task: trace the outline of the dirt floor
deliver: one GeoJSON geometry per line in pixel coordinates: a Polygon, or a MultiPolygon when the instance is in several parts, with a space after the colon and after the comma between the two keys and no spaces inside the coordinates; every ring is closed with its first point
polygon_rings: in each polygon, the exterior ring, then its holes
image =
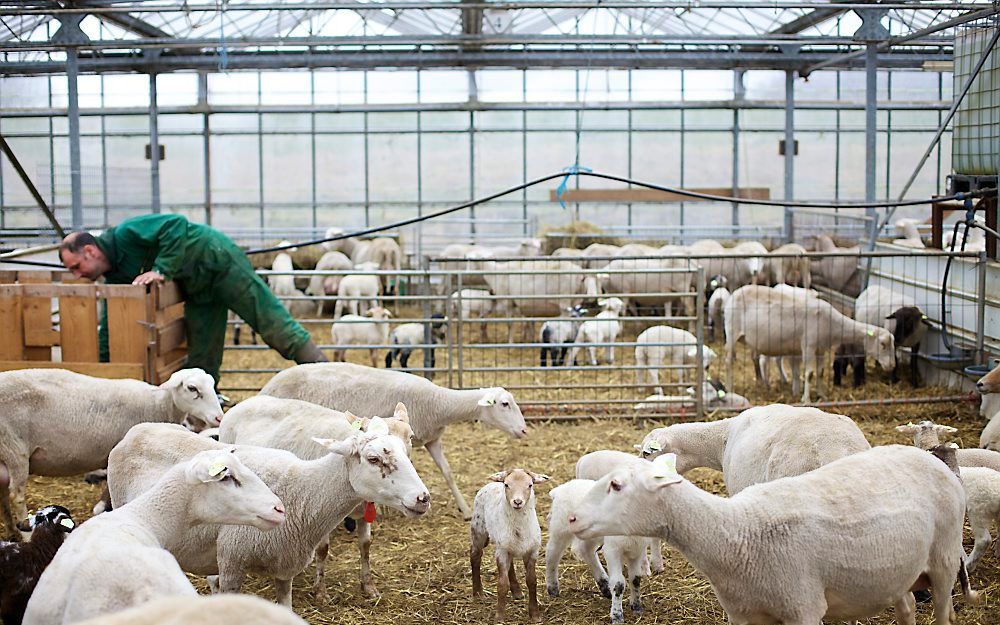
{"type": "MultiPolygon", "coordinates": [[[[295,611],[313,624],[372,622],[428,624],[491,622],[495,589],[495,572],[484,565],[484,582],[488,600],[472,599],[468,554],[468,524],[463,521],[440,474],[427,453],[415,449],[414,464],[433,495],[433,508],[429,517],[412,522],[391,511],[377,521],[371,555],[375,580],[383,596],[373,601],[359,592],[357,555],[351,534],[338,528],[326,579],[332,598],[328,605],[317,605],[311,590],[311,570],[294,580],[295,611]]],[[[469,503],[488,475],[503,468],[522,467],[552,475],[552,483],[540,486],[537,506],[545,542],[550,487],[572,478],[576,460],[584,453],[598,449],[629,450],[651,428],[677,420],[581,419],[572,422],[532,421],[530,436],[522,441],[511,440],[494,430],[467,423],[448,427],[445,449],[460,487],[469,503]]],[[[626,622],[679,623],[723,625],[725,617],[706,579],[675,550],[665,547],[666,571],[642,582],[645,613],[638,617],[626,610],[626,622]]],[[[911,420],[930,419],[960,429],[954,439],[964,447],[976,446],[983,423],[974,404],[949,402],[936,404],[846,408],[838,410],[856,419],[873,444],[910,443],[892,427],[911,420]]],[[[560,571],[562,596],[552,599],[545,594],[543,560],[538,567],[540,601],[545,623],[607,623],[610,602],[600,596],[584,565],[566,553],[560,571]]],[[[31,509],[50,503],[66,504],[79,519],[86,518],[100,491],[76,478],[32,478],[28,493],[31,509]]],[[[1000,598],[1000,561],[991,554],[984,558],[971,580],[987,599],[979,607],[957,603],[959,625],[998,625],[1000,616],[995,604],[1000,598]]],[[[928,387],[915,391],[906,385],[891,386],[875,379],[865,390],[840,389],[835,396],[942,396],[950,391],[928,387]]],[[[288,364],[269,352],[228,351],[225,366],[231,368],[263,368],[288,364]]],[[[721,474],[701,468],[688,476],[703,489],[722,494],[721,474]]],[[[245,590],[271,599],[274,594],[267,580],[249,578],[245,590]]],[[[223,383],[228,386],[259,385],[271,376],[227,376],[223,383]]],[[[747,393],[757,402],[793,399],[775,387],[765,392],[747,393]]],[[[508,606],[508,622],[526,621],[526,602],[515,601],[508,606]]],[[[485,369],[492,362],[510,362],[513,356],[493,351],[479,351],[485,369]]],[[[511,384],[507,373],[498,372],[465,384],[511,384]]],[[[918,623],[930,623],[930,605],[920,605],[918,623]]],[[[608,396],[632,397],[635,392],[609,388],[608,396]]],[[[891,610],[869,623],[894,623],[891,610]]],[[[535,350],[523,351],[524,362],[534,362],[535,350]]],[[[356,351],[350,358],[362,363],[368,356],[356,351]]],[[[544,398],[551,392],[542,388],[530,396],[544,398]]],[[[522,373],[526,387],[534,378],[522,373]]],[[[327,337],[317,331],[316,336],[324,343],[327,337]]],[[[973,543],[967,532],[966,549],[973,543]]],[[[605,412],[596,406],[593,415],[605,412]]],[[[745,362],[742,374],[750,373],[745,362]]],[[[194,580],[204,592],[202,581],[194,580]]],[[[239,398],[249,393],[232,393],[239,398]]]]}

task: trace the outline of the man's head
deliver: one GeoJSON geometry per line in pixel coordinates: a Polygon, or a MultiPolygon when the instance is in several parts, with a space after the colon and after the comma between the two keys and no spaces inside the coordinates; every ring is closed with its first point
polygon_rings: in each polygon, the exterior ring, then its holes
{"type": "Polygon", "coordinates": [[[88,232],[73,232],[65,237],[59,249],[60,260],[75,277],[96,280],[111,269],[110,261],[97,244],[95,237],[88,232]]]}

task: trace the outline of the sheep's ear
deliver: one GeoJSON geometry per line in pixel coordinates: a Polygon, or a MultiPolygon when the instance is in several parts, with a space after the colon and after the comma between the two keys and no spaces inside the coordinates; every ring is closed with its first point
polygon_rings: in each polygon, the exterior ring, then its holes
{"type": "Polygon", "coordinates": [[[666,453],[653,460],[651,470],[648,472],[650,477],[654,479],[657,487],[661,487],[676,483],[684,480],[676,470],[676,455],[672,453],[666,453]]]}
{"type": "Polygon", "coordinates": [[[949,426],[944,425],[934,424],[933,429],[938,432],[947,433],[951,434],[958,431],[956,428],[949,426]]]}
{"type": "Polygon", "coordinates": [[[604,298],[602,298],[597,300],[597,304],[602,307],[606,305],[608,303],[608,299],[604,298]]]}
{"type": "Polygon", "coordinates": [[[506,478],[508,476],[509,472],[505,470],[505,471],[498,472],[491,475],[487,478],[488,481],[495,482],[503,482],[506,478]]]}
{"type": "Polygon", "coordinates": [[[897,318],[895,312],[892,313],[885,318],[888,320],[894,320],[897,318]]]}
{"type": "Polygon", "coordinates": [[[356,437],[350,437],[339,441],[335,439],[312,437],[313,441],[323,446],[332,453],[347,457],[357,452],[356,437]]]}
{"type": "Polygon", "coordinates": [[[187,471],[190,480],[195,482],[208,483],[221,481],[231,473],[224,457],[218,455],[209,460],[196,461],[187,471]]]}
{"type": "Polygon", "coordinates": [[[365,428],[365,432],[373,435],[380,436],[389,434],[389,429],[384,419],[378,416],[374,416],[370,420],[365,428]]]}
{"type": "Polygon", "coordinates": [[[496,404],[496,397],[497,393],[492,389],[487,389],[483,396],[477,401],[477,406],[491,406],[496,404]]]}
{"type": "Polygon", "coordinates": [[[634,444],[633,446],[636,451],[642,452],[643,450],[643,446],[640,444],[634,444]]]}
{"type": "Polygon", "coordinates": [[[905,434],[915,434],[921,430],[920,426],[909,423],[905,425],[896,426],[896,431],[905,434]]]}
{"type": "Polygon", "coordinates": [[[369,309],[363,313],[363,316],[368,317],[372,317],[374,309],[369,309]]]}
{"type": "Polygon", "coordinates": [[[409,423],[408,412],[406,407],[403,402],[398,402],[395,408],[393,416],[394,418],[398,419],[404,423],[409,423]]]}
{"type": "Polygon", "coordinates": [[[549,475],[535,473],[529,471],[528,473],[532,478],[533,483],[537,484],[549,481],[551,479],[549,475]]]}
{"type": "Polygon", "coordinates": [[[690,358],[697,356],[697,347],[693,347],[688,350],[687,355],[690,358]]]}

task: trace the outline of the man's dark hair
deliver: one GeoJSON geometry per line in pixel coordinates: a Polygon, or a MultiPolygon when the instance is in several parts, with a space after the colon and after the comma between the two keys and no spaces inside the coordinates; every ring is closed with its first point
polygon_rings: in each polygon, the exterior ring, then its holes
{"type": "Polygon", "coordinates": [[[60,259],[64,251],[69,251],[75,254],[80,254],[86,245],[97,245],[97,240],[90,232],[82,231],[74,232],[67,236],[60,245],[59,251],[60,259]]]}

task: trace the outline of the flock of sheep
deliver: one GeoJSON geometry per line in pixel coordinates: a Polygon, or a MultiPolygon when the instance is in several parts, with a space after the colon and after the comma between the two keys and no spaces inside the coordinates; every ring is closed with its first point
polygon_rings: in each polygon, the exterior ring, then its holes
{"type": "MultiPolygon", "coordinates": [[[[456,391],[404,372],[344,363],[319,363],[293,366],[275,375],[257,394],[222,414],[210,377],[198,369],[180,370],[159,387],[133,380],[102,380],[53,368],[0,373],[0,396],[7,412],[0,424],[0,499],[7,535],[29,541],[0,544],[0,613],[6,624],[185,623],[195,624],[304,623],[290,611],[238,596],[248,573],[272,580],[279,604],[291,608],[291,580],[316,560],[315,594],[325,601],[324,569],[331,533],[343,523],[357,528],[361,586],[367,596],[378,597],[368,560],[377,503],[411,519],[429,514],[432,496],[409,459],[413,443],[423,445],[436,463],[469,527],[472,593],[482,596],[481,562],[487,544],[496,545],[497,620],[505,620],[507,595],[523,596],[513,562],[522,562],[529,619],[541,620],[534,572],[543,537],[536,513],[536,487],[552,478],[526,468],[498,467],[468,506],[444,454],[443,435],[449,423],[474,420],[519,439],[530,434],[514,396],[501,387],[456,391]],[[25,500],[28,475],[68,476],[107,467],[107,488],[97,516],[77,526],[69,510],[54,502],[28,517],[25,500]],[[200,599],[184,572],[205,576],[218,595],[200,599]]],[[[598,449],[578,459],[575,478],[552,489],[545,553],[545,583],[549,596],[559,596],[559,561],[568,547],[587,564],[601,593],[611,599],[610,622],[622,623],[625,588],[633,613],[641,612],[640,578],[663,568],[660,541],[666,541],[707,577],[731,624],[815,625],[824,619],[856,621],[893,606],[900,623],[914,625],[915,592],[931,590],[936,625],[953,624],[952,587],[959,581],[966,601],[978,599],[967,578],[991,544],[990,525],[1000,521],[1000,416],[992,415],[976,449],[959,449],[938,439],[954,430],[928,422],[897,427],[916,445],[872,447],[852,418],[811,408],[775,404],[746,409],[737,416],[712,422],[675,424],[650,431],[632,453],[598,449]],[[697,466],[722,471],[729,498],[709,494],[682,477],[697,466]],[[967,514],[976,540],[971,556],[963,552],[962,533],[967,514]]],[[[1000,388],[1000,367],[979,381],[984,411],[995,410],[1000,388]]]]}
{"type": "MultiPolygon", "coordinates": [[[[758,382],[768,385],[773,366],[805,404],[812,400],[824,369],[831,369],[835,385],[852,366],[854,386],[863,385],[866,357],[897,379],[897,349],[908,350],[911,384],[918,385],[916,355],[928,327],[928,318],[910,296],[877,284],[860,292],[860,247],[840,248],[826,235],[817,235],[815,249],[829,256],[810,257],[803,246],[791,242],[771,250],[752,240],[728,248],[713,239],[659,247],[633,243],[619,247],[596,242],[582,250],[564,247],[543,258],[539,239],[526,239],[517,247],[452,244],[440,251],[440,269],[462,271],[461,281],[429,321],[390,326],[392,315],[378,299],[392,287],[388,272],[400,270],[401,251],[395,241],[384,237],[362,242],[350,238],[331,243],[316,268],[347,272],[342,276],[312,276],[307,293],[313,296],[336,296],[331,338],[334,361],[345,361],[349,346],[367,346],[372,367],[379,366],[378,347],[388,348],[384,365],[391,368],[396,361],[406,370],[410,354],[419,347],[430,351],[428,362],[434,367],[434,344],[444,342],[447,323],[477,321],[482,342],[487,340],[487,317],[498,315],[509,320],[507,342],[514,343],[515,321],[525,319],[523,341],[539,344],[539,367],[616,364],[617,344],[624,342],[635,351],[635,387],[654,393],[636,405],[650,411],[691,402],[690,395],[665,395],[660,373],[674,374],[670,385],[683,388],[692,384],[691,368],[709,368],[719,355],[693,334],[695,314],[704,314],[709,339],[724,335],[725,394],[734,390],[733,364],[739,343],[747,346],[758,382]],[[811,289],[814,283],[854,298],[853,318],[811,289]],[[645,325],[640,311],[650,312],[666,322],[645,328],[631,343],[624,329],[629,316],[645,325]],[[703,291],[704,311],[695,311],[696,292],[703,291]],[[536,335],[531,332],[535,321],[541,322],[536,335]]],[[[268,277],[275,292],[288,297],[294,290],[293,275],[273,275],[268,277]]],[[[291,256],[280,252],[272,264],[275,271],[292,271],[291,256]]],[[[747,407],[733,394],[731,408],[747,407]]],[[[289,305],[313,305],[307,300],[290,300],[289,305]]]]}

